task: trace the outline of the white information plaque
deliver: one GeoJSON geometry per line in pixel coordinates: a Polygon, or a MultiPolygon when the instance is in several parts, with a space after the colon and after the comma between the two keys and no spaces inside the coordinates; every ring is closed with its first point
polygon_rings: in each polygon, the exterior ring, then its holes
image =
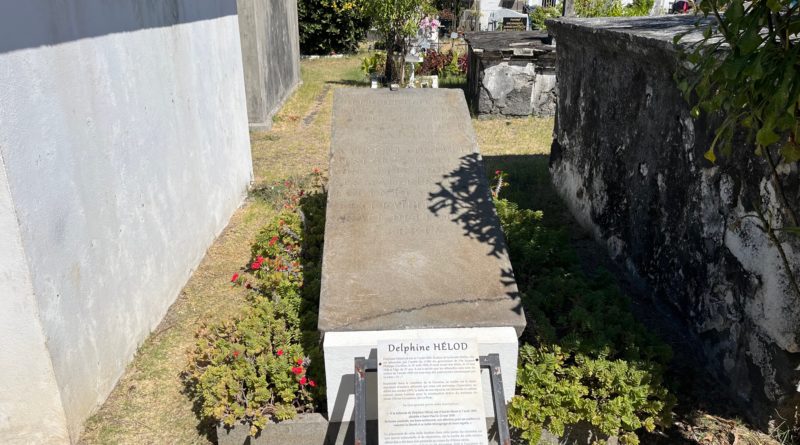
{"type": "Polygon", "coordinates": [[[433,339],[429,340],[378,341],[378,412],[379,444],[384,445],[414,445],[423,444],[450,445],[487,445],[488,441],[477,342],[473,339],[433,339]]]}

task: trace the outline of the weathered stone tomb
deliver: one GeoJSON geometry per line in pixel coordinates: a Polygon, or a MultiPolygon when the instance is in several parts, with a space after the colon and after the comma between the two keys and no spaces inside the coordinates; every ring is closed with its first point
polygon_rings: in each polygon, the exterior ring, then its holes
{"type": "MultiPolygon", "coordinates": [[[[653,298],[679,314],[724,391],[740,403],[740,410],[762,426],[777,415],[790,421],[800,406],[800,297],[793,291],[778,250],[761,228],[756,208],[765,209],[775,226],[790,224],[765,160],[751,155],[755,147],[740,142],[731,155],[712,164],[703,157],[713,138],[714,122],[694,120],[672,77],[680,61],[672,41],[674,34],[696,30],[693,17],[617,19],[562,19],[548,22],[548,28],[558,40],[557,72],[559,85],[556,139],[551,156],[552,180],[578,220],[608,249],[609,255],[629,272],[633,279],[652,290],[653,298]]],[[[780,167],[779,174],[787,201],[796,206],[800,199],[800,174],[797,162],[780,167]]],[[[800,241],[781,234],[781,242],[795,276],[800,275],[800,241]]]]}
{"type": "Polygon", "coordinates": [[[545,31],[526,31],[524,32],[481,32],[467,33],[466,38],[469,48],[467,97],[473,112],[481,116],[554,116],[556,102],[555,47],[552,43],[552,39],[545,31]]]}
{"type": "MultiPolygon", "coordinates": [[[[464,98],[459,90],[432,89],[399,91],[359,89],[337,89],[334,100],[329,189],[322,272],[319,329],[323,332],[328,398],[328,413],[331,421],[351,420],[353,398],[353,357],[368,357],[382,340],[411,340],[431,337],[468,338],[476,340],[481,354],[500,353],[507,399],[514,393],[517,352],[517,338],[526,324],[505,243],[494,207],[464,98]]],[[[486,413],[493,412],[487,378],[484,382],[486,413]]],[[[367,401],[368,417],[375,418],[374,402],[367,401]]]]}

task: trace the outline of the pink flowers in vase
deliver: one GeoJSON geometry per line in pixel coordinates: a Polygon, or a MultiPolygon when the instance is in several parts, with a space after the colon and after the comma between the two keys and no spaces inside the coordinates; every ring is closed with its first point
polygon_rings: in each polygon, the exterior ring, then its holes
{"type": "Polygon", "coordinates": [[[419,25],[420,34],[426,39],[431,40],[433,36],[438,33],[438,28],[442,25],[438,19],[426,16],[420,20],[419,25]]]}

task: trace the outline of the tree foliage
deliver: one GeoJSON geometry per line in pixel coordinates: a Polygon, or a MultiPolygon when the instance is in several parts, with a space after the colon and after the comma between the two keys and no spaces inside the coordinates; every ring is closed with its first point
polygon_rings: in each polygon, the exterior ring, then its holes
{"type": "Polygon", "coordinates": [[[400,66],[396,66],[393,56],[405,57],[407,49],[407,39],[416,35],[419,22],[425,14],[434,11],[431,0],[357,0],[361,11],[369,20],[371,25],[385,38],[385,44],[387,52],[386,78],[392,80],[398,79],[400,66]]]}
{"type": "Polygon", "coordinates": [[[334,0],[298,0],[298,12],[301,53],[308,54],[351,53],[357,51],[359,42],[364,38],[368,25],[368,21],[354,1],[334,0]]]}
{"type": "MultiPolygon", "coordinates": [[[[621,0],[576,0],[574,4],[575,12],[578,17],[610,17],[639,16],[648,15],[650,10],[654,4],[654,0],[634,0],[631,4],[624,6],[621,0]]],[[[558,9],[561,10],[561,5],[558,9]]]]}
{"type": "MultiPolygon", "coordinates": [[[[702,38],[680,47],[685,62],[676,75],[679,88],[692,105],[691,114],[695,119],[704,114],[719,122],[713,141],[704,156],[713,164],[719,155],[730,156],[734,149],[741,149],[750,145],[739,143],[734,148],[734,136],[755,145],[754,155],[763,159],[771,170],[772,183],[782,207],[784,227],[774,227],[770,217],[760,210],[758,203],[754,203],[761,225],[781,255],[788,276],[796,292],[800,296],[800,289],[779,239],[782,233],[800,233],[796,203],[786,197],[778,168],[780,164],[797,163],[800,159],[800,144],[797,139],[800,126],[800,64],[798,35],[800,31],[800,6],[796,0],[774,0],[747,2],[740,0],[704,0],[697,5],[705,18],[695,25],[702,30],[702,38]]],[[[675,42],[679,43],[687,34],[676,36],[675,42]]]]}
{"type": "Polygon", "coordinates": [[[546,30],[547,28],[545,23],[547,19],[562,17],[563,5],[559,4],[558,6],[540,7],[535,9],[528,15],[531,23],[532,29],[546,30]]]}
{"type": "Polygon", "coordinates": [[[679,85],[686,97],[696,103],[691,113],[695,117],[707,113],[721,117],[723,122],[716,133],[716,139],[705,156],[714,162],[718,153],[729,155],[732,149],[732,138],[738,126],[748,130],[749,137],[757,146],[757,155],[785,162],[800,161],[800,147],[797,140],[800,115],[800,43],[797,39],[800,28],[797,2],[793,0],[772,0],[745,3],[741,0],[710,0],[701,2],[697,5],[705,16],[713,15],[717,20],[697,25],[703,27],[703,38],[698,42],[690,45],[685,53],[689,68],[681,72],[679,85]]]}

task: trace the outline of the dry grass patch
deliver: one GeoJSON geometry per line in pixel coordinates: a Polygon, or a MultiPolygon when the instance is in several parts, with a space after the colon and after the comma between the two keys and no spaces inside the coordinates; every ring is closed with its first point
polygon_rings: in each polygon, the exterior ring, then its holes
{"type": "Polygon", "coordinates": [[[554,119],[550,118],[524,117],[526,118],[498,119],[473,119],[473,125],[475,129],[481,151],[485,155],[526,155],[549,154],[551,148],[554,119]]]}

